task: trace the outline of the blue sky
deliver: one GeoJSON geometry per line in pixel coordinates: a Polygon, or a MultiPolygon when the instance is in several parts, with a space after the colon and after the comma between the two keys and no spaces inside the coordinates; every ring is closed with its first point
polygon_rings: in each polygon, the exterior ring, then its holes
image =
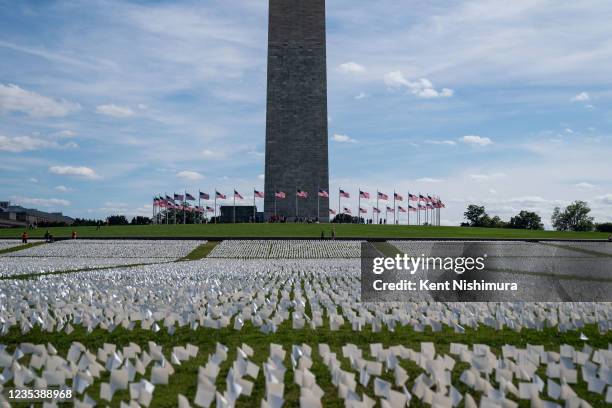
{"type": "MultiPolygon", "coordinates": [[[[490,213],[506,219],[523,209],[537,210],[548,224],[552,208],[581,198],[589,202],[598,221],[612,221],[612,75],[612,4],[608,1],[561,2],[549,0],[410,1],[328,0],[328,83],[331,191],[334,198],[338,185],[347,190],[418,192],[440,195],[447,204],[441,222],[458,225],[468,202],[484,204],[490,213]]],[[[215,186],[227,194],[236,186],[250,204],[252,187],[263,188],[265,119],[267,0],[186,1],[82,1],[61,2],[0,0],[0,199],[80,217],[102,217],[114,213],[149,215],[153,193],[212,191],[215,186]]]]}

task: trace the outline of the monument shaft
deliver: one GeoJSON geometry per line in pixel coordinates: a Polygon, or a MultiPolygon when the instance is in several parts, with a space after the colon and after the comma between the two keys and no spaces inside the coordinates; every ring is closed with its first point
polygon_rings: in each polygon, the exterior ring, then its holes
{"type": "Polygon", "coordinates": [[[264,208],[266,220],[275,215],[292,219],[296,216],[318,218],[322,221],[329,220],[329,199],[321,197],[317,206],[318,188],[328,191],[329,178],[328,161],[328,140],[325,7],[325,0],[269,0],[268,63],[265,180],[265,199],[264,208]],[[299,198],[296,209],[296,189],[308,192],[308,199],[299,198]],[[275,191],[284,191],[287,196],[285,200],[275,199],[275,191]]]}

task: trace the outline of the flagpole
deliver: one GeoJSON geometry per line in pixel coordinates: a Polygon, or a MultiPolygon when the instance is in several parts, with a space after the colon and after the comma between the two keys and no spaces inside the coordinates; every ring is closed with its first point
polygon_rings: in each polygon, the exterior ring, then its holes
{"type": "Polygon", "coordinates": [[[253,223],[257,222],[256,221],[256,201],[255,190],[255,186],[253,189],[253,202],[254,206],[253,213],[253,223]]]}
{"type": "Polygon", "coordinates": [[[233,202],[233,223],[235,224],[236,221],[235,216],[235,211],[236,205],[235,207],[236,195],[236,190],[234,187],[233,202]]]}
{"type": "Polygon", "coordinates": [[[395,210],[396,212],[396,193],[394,189],[394,201],[393,199],[394,209],[393,213],[394,217],[393,219],[394,221],[394,226],[396,222],[396,215],[395,210]]]}
{"type": "Polygon", "coordinates": [[[276,187],[275,185],[274,194],[274,202],[275,216],[275,220],[277,217],[277,192],[276,187]]]}
{"type": "Polygon", "coordinates": [[[214,205],[214,209],[215,225],[217,222],[217,213],[216,215],[217,207],[217,203],[216,205],[217,197],[217,190],[215,186],[215,192],[214,205]]]}
{"type": "Polygon", "coordinates": [[[299,206],[297,194],[297,185],[295,188],[295,193],[296,209],[296,223],[297,221],[297,220],[299,212],[299,206]]]}
{"type": "Polygon", "coordinates": [[[319,197],[320,189],[320,185],[318,185],[317,192],[317,215],[316,219],[318,222],[320,215],[320,195],[319,197]]]}
{"type": "Polygon", "coordinates": [[[379,221],[379,193],[377,189],[377,197],[376,206],[377,210],[376,215],[376,222],[378,225],[379,221]]]}
{"type": "Polygon", "coordinates": [[[410,194],[408,190],[407,195],[407,208],[406,206],[407,214],[407,224],[409,227],[410,223],[409,215],[410,211],[410,194]]]}
{"type": "Polygon", "coordinates": [[[359,187],[358,194],[358,211],[357,209],[358,216],[357,223],[360,224],[361,212],[360,202],[361,192],[361,191],[359,187]]]}
{"type": "Polygon", "coordinates": [[[341,214],[342,213],[341,208],[341,197],[340,192],[341,188],[339,186],[338,201],[338,214],[341,214]]]}

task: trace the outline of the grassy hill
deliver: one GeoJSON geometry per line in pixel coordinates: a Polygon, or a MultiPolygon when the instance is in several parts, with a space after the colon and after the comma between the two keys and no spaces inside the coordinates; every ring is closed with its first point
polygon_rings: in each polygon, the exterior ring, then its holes
{"type": "MultiPolygon", "coordinates": [[[[319,238],[322,230],[328,238],[335,227],[338,238],[434,238],[532,239],[607,239],[608,234],[595,232],[577,232],[533,231],[508,229],[452,227],[436,227],[393,225],[320,224],[290,224],[223,224],[177,225],[117,226],[105,226],[98,230],[94,227],[61,227],[48,229],[55,237],[69,237],[72,231],[76,231],[79,237],[134,237],[153,237],[157,238],[172,237],[196,237],[203,238],[226,237],[264,238],[271,237],[319,238]]],[[[0,229],[0,238],[19,238],[23,230],[18,229],[0,229]]],[[[29,232],[31,238],[42,237],[47,229],[40,228],[29,232]]]]}

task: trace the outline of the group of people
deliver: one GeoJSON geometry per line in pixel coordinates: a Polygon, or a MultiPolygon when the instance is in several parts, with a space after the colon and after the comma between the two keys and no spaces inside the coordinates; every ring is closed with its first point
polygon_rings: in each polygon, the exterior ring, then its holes
{"type": "MultiPolygon", "coordinates": [[[[44,235],[45,242],[53,242],[54,238],[52,234],[47,230],[44,235]]],[[[22,241],[23,244],[27,244],[29,239],[29,235],[27,230],[23,232],[21,237],[22,241]]],[[[71,233],[71,239],[76,239],[77,235],[76,231],[73,230],[71,233]]]]}

